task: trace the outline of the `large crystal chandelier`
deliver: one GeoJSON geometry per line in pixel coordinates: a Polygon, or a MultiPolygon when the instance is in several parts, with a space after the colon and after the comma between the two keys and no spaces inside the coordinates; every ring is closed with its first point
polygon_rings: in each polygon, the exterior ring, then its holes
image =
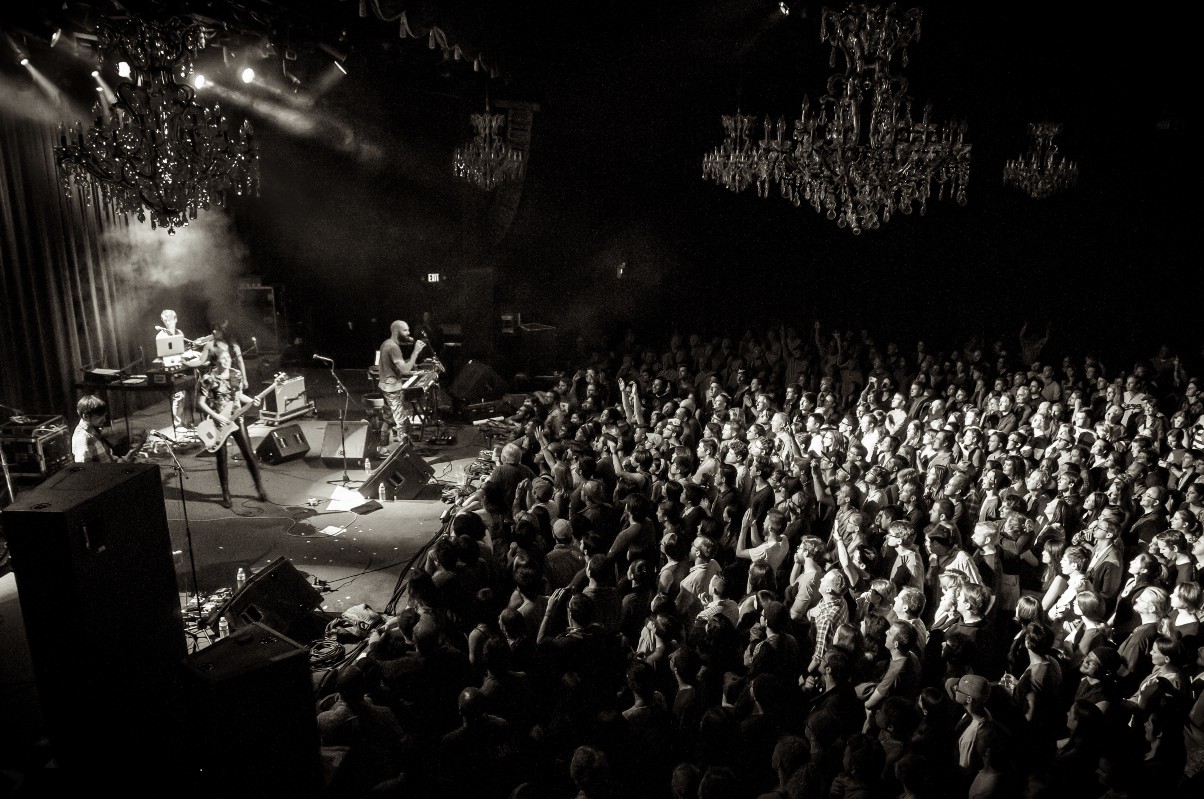
{"type": "Polygon", "coordinates": [[[830,66],[834,67],[837,49],[845,59],[845,73],[831,76],[816,108],[804,97],[800,116],[789,128],[783,117],[775,124],[767,115],[762,139],[753,143],[758,125],[753,116],[723,116],[725,141],[703,159],[703,177],[738,192],[755,183],[759,195],[766,198],[772,186],[797,207],[805,203],[855,234],[889,221],[896,210],[908,215],[916,206],[923,215],[934,192],[939,200],[947,195],[963,206],[966,201],[971,145],[965,141],[965,123],[940,124],[932,120],[931,105],[926,106],[919,120],[914,119],[906,79],[891,73],[891,63],[897,51],[907,66],[907,46],[920,38],[921,9],[898,13],[895,4],[884,7],[859,4],[839,12],[823,9],[820,40],[831,45],[830,66]]]}
{"type": "Polygon", "coordinates": [[[456,147],[453,157],[453,170],[456,177],[472,182],[481,189],[487,191],[493,189],[503,182],[522,180],[525,164],[524,154],[507,143],[501,131],[505,118],[503,114],[492,114],[487,100],[485,114],[471,114],[470,119],[476,134],[472,140],[456,147]]]}
{"type": "Polygon", "coordinates": [[[86,131],[78,121],[69,131],[60,126],[58,146],[54,147],[64,191],[79,190],[86,201],[95,190],[114,212],[166,228],[170,234],[213,205],[225,207],[229,191],[239,194],[258,193],[259,177],[258,156],[249,121],[234,129],[216,103],[211,109],[196,104],[194,89],[185,82],[198,50],[205,46],[204,33],[197,22],[180,18],[158,21],[131,18],[120,20],[101,19],[97,27],[102,65],[106,57],[129,66],[129,77],[115,86],[116,102],[107,110],[98,101],[93,109],[93,123],[86,131]]]}
{"type": "Polygon", "coordinates": [[[1062,124],[1045,122],[1041,123],[1030,123],[1029,130],[1032,141],[1027,154],[1006,162],[1003,174],[1003,183],[1027,193],[1031,198],[1042,199],[1074,186],[1077,182],[1079,171],[1077,163],[1058,156],[1058,146],[1052,141],[1062,130],[1062,124]]]}

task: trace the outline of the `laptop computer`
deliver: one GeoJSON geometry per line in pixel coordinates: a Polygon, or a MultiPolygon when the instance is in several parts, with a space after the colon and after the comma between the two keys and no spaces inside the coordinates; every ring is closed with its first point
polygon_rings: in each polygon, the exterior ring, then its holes
{"type": "Polygon", "coordinates": [[[156,337],[156,354],[158,358],[165,358],[182,356],[185,350],[185,338],[183,334],[176,334],[160,337],[156,337]]]}

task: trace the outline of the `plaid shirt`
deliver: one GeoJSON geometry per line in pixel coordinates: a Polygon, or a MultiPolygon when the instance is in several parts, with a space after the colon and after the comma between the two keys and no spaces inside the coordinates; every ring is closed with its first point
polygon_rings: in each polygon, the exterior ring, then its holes
{"type": "Polygon", "coordinates": [[[831,641],[835,630],[839,625],[848,621],[848,608],[842,597],[827,597],[814,609],[813,627],[815,631],[815,646],[813,659],[818,661],[822,659],[831,641]]]}
{"type": "Polygon", "coordinates": [[[115,459],[107,443],[98,435],[98,431],[89,424],[86,419],[81,419],[73,432],[72,439],[72,452],[75,462],[113,462],[115,459]]]}

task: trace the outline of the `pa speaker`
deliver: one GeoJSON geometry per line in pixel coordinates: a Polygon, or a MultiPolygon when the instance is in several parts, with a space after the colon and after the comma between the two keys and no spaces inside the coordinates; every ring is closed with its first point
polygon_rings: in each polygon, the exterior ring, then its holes
{"type": "Polygon", "coordinates": [[[265,624],[286,636],[308,641],[313,623],[313,611],[321,605],[321,595],[292,564],[287,558],[280,557],[253,574],[244,585],[222,608],[219,615],[228,619],[232,631],[256,623],[265,624]]]}
{"type": "Polygon", "coordinates": [[[383,486],[385,499],[401,500],[415,499],[424,487],[434,475],[434,470],[421,456],[415,455],[407,443],[403,442],[367,479],[357,490],[367,499],[378,497],[383,486]]]}
{"type": "Polygon", "coordinates": [[[191,750],[188,796],[287,797],[319,797],[323,781],[320,743],[314,707],[312,670],[309,661],[309,649],[262,623],[251,623],[189,656],[185,668],[191,729],[174,742],[191,750]]]}
{"type": "Polygon", "coordinates": [[[338,421],[326,423],[321,455],[323,463],[331,468],[342,468],[345,448],[347,464],[355,464],[374,456],[379,442],[379,434],[371,429],[368,422],[361,421],[345,422],[341,430],[338,421]]]}
{"type": "Polygon", "coordinates": [[[55,761],[70,775],[112,775],[114,763],[128,762],[130,750],[166,763],[181,737],[175,727],[182,662],[188,654],[159,466],[151,463],[86,463],[69,465],[21,495],[3,511],[4,535],[8,542],[27,641],[42,712],[55,761]],[[115,720],[120,719],[121,735],[115,735],[115,720]]]}
{"type": "Polygon", "coordinates": [[[471,360],[462,366],[448,390],[452,397],[469,402],[477,402],[501,398],[505,390],[505,383],[493,369],[479,361],[471,360]]]}
{"type": "Polygon", "coordinates": [[[289,424],[279,428],[271,430],[256,448],[256,455],[261,462],[273,465],[297,459],[302,458],[309,452],[310,446],[299,424],[289,424]]]}

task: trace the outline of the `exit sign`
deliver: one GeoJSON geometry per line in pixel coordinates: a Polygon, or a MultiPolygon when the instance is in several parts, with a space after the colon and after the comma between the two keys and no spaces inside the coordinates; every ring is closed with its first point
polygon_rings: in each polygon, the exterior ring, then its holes
{"type": "Polygon", "coordinates": [[[440,282],[441,274],[437,272],[433,273],[427,273],[427,282],[432,283],[436,283],[440,282]]]}

